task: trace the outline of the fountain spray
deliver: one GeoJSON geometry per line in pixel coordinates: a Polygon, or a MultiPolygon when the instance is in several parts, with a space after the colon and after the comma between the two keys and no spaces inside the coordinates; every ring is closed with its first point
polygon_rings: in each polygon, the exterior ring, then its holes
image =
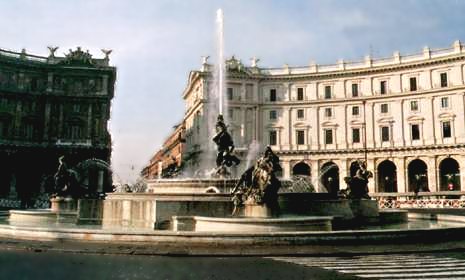
{"type": "Polygon", "coordinates": [[[218,67],[217,72],[218,70],[218,92],[219,114],[224,115],[223,112],[224,78],[225,71],[224,48],[224,17],[222,9],[217,9],[217,23],[218,49],[217,53],[218,55],[217,59],[218,67]]]}

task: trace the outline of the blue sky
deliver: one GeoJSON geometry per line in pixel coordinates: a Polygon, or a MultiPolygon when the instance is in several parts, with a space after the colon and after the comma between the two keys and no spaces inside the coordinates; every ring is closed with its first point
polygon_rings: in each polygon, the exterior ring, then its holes
{"type": "Polygon", "coordinates": [[[457,38],[465,42],[465,1],[427,0],[350,1],[245,0],[223,1],[201,0],[155,0],[151,1],[83,0],[78,1],[40,0],[18,0],[14,1],[0,1],[0,48],[20,51],[24,47],[29,53],[47,55],[47,45],[59,46],[59,54],[77,46],[90,50],[95,57],[101,57],[100,48],[112,48],[111,63],[118,68],[118,77],[112,110],[111,127],[114,142],[113,163],[116,173],[124,180],[133,180],[144,165],[159,147],[174,125],[182,119],[184,104],[181,97],[190,70],[199,69],[202,54],[214,56],[215,13],[218,8],[223,8],[225,16],[225,39],[227,56],[235,55],[247,64],[252,56],[256,56],[261,59],[259,66],[278,67],[286,63],[292,66],[306,66],[311,60],[321,64],[335,63],[338,59],[359,60],[370,53],[377,57],[391,56],[396,49],[403,54],[419,53],[424,46],[435,48],[449,47],[457,38]]]}

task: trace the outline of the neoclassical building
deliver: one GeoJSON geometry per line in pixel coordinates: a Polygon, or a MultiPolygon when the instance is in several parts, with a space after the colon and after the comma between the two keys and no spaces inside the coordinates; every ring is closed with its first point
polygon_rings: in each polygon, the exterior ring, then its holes
{"type": "MultiPolygon", "coordinates": [[[[79,48],[70,51],[64,56],[54,55],[58,48],[49,47],[50,53],[47,57],[30,54],[23,50],[19,52],[0,50],[0,163],[2,168],[0,172],[0,197],[28,196],[32,193],[37,193],[46,175],[52,175],[57,171],[59,157],[64,155],[70,167],[86,159],[97,159],[109,162],[111,155],[111,138],[108,128],[111,102],[114,95],[114,86],[116,79],[116,68],[109,65],[109,51],[105,51],[105,57],[94,59],[90,53],[79,48]]],[[[87,184],[104,185],[112,178],[98,170],[90,170],[87,184]]]]}
{"type": "MultiPolygon", "coordinates": [[[[303,67],[264,68],[257,65],[258,59],[252,59],[251,66],[245,66],[234,57],[227,61],[227,80],[225,93],[228,104],[227,114],[230,131],[233,135],[239,154],[244,158],[251,149],[251,144],[270,145],[280,156],[284,177],[300,174],[309,175],[320,191],[334,191],[345,186],[343,178],[353,172],[352,163],[359,159],[367,161],[367,167],[375,174],[369,185],[370,192],[395,192],[465,190],[465,47],[457,40],[451,47],[435,50],[425,47],[422,52],[414,55],[405,55],[395,52],[392,57],[377,59],[367,56],[363,61],[355,62],[338,61],[336,65],[321,65],[313,64],[303,67]]],[[[183,120],[186,126],[186,139],[185,154],[204,147],[205,137],[213,129],[207,120],[212,107],[209,96],[214,88],[213,67],[205,59],[201,69],[190,73],[188,84],[183,94],[186,105],[186,112],[183,120]]]]}

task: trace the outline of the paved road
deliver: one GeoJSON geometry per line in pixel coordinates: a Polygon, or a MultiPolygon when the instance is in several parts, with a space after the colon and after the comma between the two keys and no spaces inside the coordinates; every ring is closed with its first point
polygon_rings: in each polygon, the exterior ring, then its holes
{"type": "Polygon", "coordinates": [[[281,280],[288,279],[413,279],[465,279],[465,253],[448,253],[404,254],[320,257],[179,257],[153,256],[115,255],[80,254],[46,251],[37,252],[29,251],[2,250],[0,254],[0,279],[63,279],[67,280],[76,279],[277,279],[281,280]]]}
{"type": "Polygon", "coordinates": [[[34,279],[61,280],[84,279],[88,280],[117,279],[198,279],[204,280],[213,279],[275,279],[279,280],[298,279],[356,279],[355,277],[330,270],[326,270],[319,268],[310,268],[289,263],[265,258],[253,257],[229,257],[225,258],[213,257],[173,257],[151,256],[78,254],[45,251],[39,252],[15,251],[0,251],[0,279],[34,279]]]}
{"type": "Polygon", "coordinates": [[[369,279],[453,279],[465,279],[465,253],[441,254],[403,254],[381,255],[374,255],[343,257],[326,257],[322,258],[314,257],[277,257],[271,258],[277,261],[282,261],[310,268],[323,268],[329,271],[335,271],[350,276],[369,279]]]}

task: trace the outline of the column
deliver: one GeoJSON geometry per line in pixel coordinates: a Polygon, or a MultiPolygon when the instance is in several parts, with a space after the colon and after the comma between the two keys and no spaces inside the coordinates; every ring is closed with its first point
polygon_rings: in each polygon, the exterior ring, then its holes
{"type": "Polygon", "coordinates": [[[311,161],[311,182],[313,183],[316,192],[323,192],[322,187],[319,181],[320,172],[319,167],[320,169],[320,165],[318,160],[313,160],[315,161],[311,161]]]}
{"type": "Polygon", "coordinates": [[[428,187],[431,192],[435,192],[439,191],[438,178],[438,172],[436,163],[436,159],[434,156],[430,156],[432,157],[429,157],[427,162],[428,182],[428,187]]]}
{"type": "Polygon", "coordinates": [[[240,146],[242,147],[246,147],[248,143],[246,143],[247,141],[246,133],[250,133],[246,131],[246,114],[247,110],[242,105],[240,108],[241,115],[241,119],[240,123],[241,127],[241,137],[240,146]]]}
{"type": "Polygon", "coordinates": [[[43,139],[47,140],[48,138],[49,140],[49,136],[50,118],[51,104],[48,102],[47,101],[45,105],[44,116],[44,124],[43,139]]]}
{"type": "Polygon", "coordinates": [[[244,81],[241,85],[241,101],[245,102],[246,100],[246,84],[244,81]]]}
{"type": "Polygon", "coordinates": [[[283,178],[290,178],[291,176],[291,168],[290,164],[291,164],[289,160],[281,160],[281,165],[283,169],[283,178]]]}
{"type": "Polygon", "coordinates": [[[397,192],[399,193],[403,193],[407,191],[406,180],[406,173],[407,175],[405,164],[405,159],[403,158],[396,158],[395,157],[394,162],[396,166],[397,188],[397,192]]]}
{"type": "Polygon", "coordinates": [[[375,136],[374,131],[375,133],[375,128],[373,111],[374,105],[373,103],[365,103],[365,105],[363,109],[364,111],[366,124],[365,125],[367,135],[366,136],[367,144],[366,142],[366,147],[369,148],[374,148],[376,145],[375,136]]]}
{"type": "Polygon", "coordinates": [[[465,161],[464,156],[461,156],[457,158],[458,164],[459,162],[460,180],[460,190],[463,191],[465,190],[465,161]]]}
{"type": "Polygon", "coordinates": [[[347,187],[345,181],[344,182],[344,177],[348,176],[347,163],[347,159],[342,159],[338,161],[339,165],[339,189],[344,189],[347,187]]]}
{"type": "Polygon", "coordinates": [[[432,135],[433,139],[432,140],[432,144],[436,144],[437,143],[436,132],[436,122],[434,106],[434,101],[433,97],[428,97],[427,100],[429,101],[431,110],[431,121],[432,135]]]}
{"type": "Polygon", "coordinates": [[[293,149],[293,145],[292,128],[292,108],[288,108],[288,115],[287,113],[288,119],[288,142],[289,148],[287,149],[291,150],[293,149]]]}
{"type": "Polygon", "coordinates": [[[63,105],[62,102],[59,106],[59,112],[58,129],[58,139],[63,138],[63,105]]]}
{"type": "Polygon", "coordinates": [[[92,130],[93,126],[92,119],[92,104],[89,103],[88,105],[87,120],[87,139],[91,139],[92,135],[92,130]]]}
{"type": "Polygon", "coordinates": [[[341,148],[346,149],[349,147],[348,138],[349,138],[348,125],[348,114],[349,116],[348,107],[346,103],[344,106],[344,119],[343,117],[344,125],[344,136],[342,140],[343,141],[342,144],[343,144],[341,148]]]}
{"type": "Polygon", "coordinates": [[[105,75],[101,78],[103,78],[102,90],[101,94],[106,95],[108,94],[108,77],[109,76],[105,75]]]}
{"type": "Polygon", "coordinates": [[[404,100],[402,99],[400,103],[401,112],[401,145],[402,147],[405,146],[405,132],[404,115],[404,100]]]}
{"type": "Polygon", "coordinates": [[[51,72],[48,73],[47,82],[47,87],[46,91],[48,92],[52,92],[53,90],[53,73],[51,72]]]}
{"type": "Polygon", "coordinates": [[[260,127],[259,126],[259,111],[257,106],[254,107],[255,123],[254,140],[258,141],[259,136],[258,135],[260,127]]]}
{"type": "Polygon", "coordinates": [[[310,150],[311,149],[310,134],[310,126],[308,125],[306,126],[305,127],[305,134],[306,138],[305,140],[306,142],[305,141],[307,148],[307,150],[310,150]]]}
{"type": "Polygon", "coordinates": [[[14,122],[14,129],[13,134],[15,138],[20,136],[21,135],[20,131],[21,127],[21,122],[22,114],[21,109],[22,111],[22,104],[21,100],[17,100],[16,107],[16,112],[14,122]]]}

